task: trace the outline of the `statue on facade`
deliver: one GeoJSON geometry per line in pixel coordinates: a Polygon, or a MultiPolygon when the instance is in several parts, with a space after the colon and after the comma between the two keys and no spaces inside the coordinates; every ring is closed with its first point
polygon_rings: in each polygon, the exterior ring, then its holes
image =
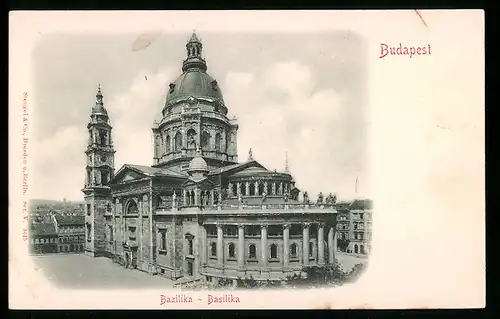
{"type": "Polygon", "coordinates": [[[333,204],[333,194],[331,193],[330,192],[325,201],[325,203],[328,205],[333,204]]]}
{"type": "Polygon", "coordinates": [[[332,200],[332,204],[336,204],[337,200],[337,196],[335,193],[332,200]]]}
{"type": "Polygon", "coordinates": [[[263,204],[267,199],[267,195],[266,192],[263,192],[262,196],[262,200],[263,204]]]}
{"type": "Polygon", "coordinates": [[[323,202],[323,197],[324,197],[321,191],[318,195],[317,202],[317,204],[322,204],[323,202]]]}
{"type": "Polygon", "coordinates": [[[289,194],[288,193],[284,193],[283,198],[284,196],[284,201],[287,202],[288,202],[289,198],[289,194]]]}
{"type": "Polygon", "coordinates": [[[243,198],[241,193],[238,193],[238,203],[241,205],[243,202],[243,198]]]}
{"type": "Polygon", "coordinates": [[[308,193],[306,190],[303,195],[303,201],[305,204],[309,204],[310,200],[309,199],[308,193]]]}
{"type": "Polygon", "coordinates": [[[197,149],[197,145],[196,140],[194,134],[193,136],[189,136],[188,139],[188,148],[193,149],[197,149]]]}

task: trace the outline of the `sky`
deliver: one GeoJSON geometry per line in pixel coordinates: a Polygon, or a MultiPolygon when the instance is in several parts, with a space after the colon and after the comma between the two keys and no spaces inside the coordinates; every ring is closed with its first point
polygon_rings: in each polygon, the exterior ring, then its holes
{"type": "MultiPolygon", "coordinates": [[[[203,55],[208,65],[207,72],[219,82],[230,117],[235,116],[240,126],[238,137],[238,153],[240,161],[246,161],[251,147],[254,159],[269,169],[285,170],[285,154],[288,154],[289,166],[299,188],[315,198],[320,191],[324,193],[337,193],[339,199],[368,196],[366,108],[367,99],[366,74],[367,45],[363,38],[351,31],[334,31],[322,33],[275,33],[267,34],[206,32],[195,30],[203,45],[203,55]]],[[[95,98],[98,83],[100,83],[113,129],[116,171],[124,164],[151,165],[153,152],[151,127],[154,120],[159,119],[169,85],[182,73],[181,66],[186,54],[185,45],[192,32],[159,34],[150,46],[138,51],[131,50],[138,34],[49,33],[43,36],[33,52],[34,78],[33,98],[38,102],[32,116],[31,155],[35,159],[30,192],[32,198],[82,200],[85,171],[85,151],[88,135],[86,127],[95,98]]]]}

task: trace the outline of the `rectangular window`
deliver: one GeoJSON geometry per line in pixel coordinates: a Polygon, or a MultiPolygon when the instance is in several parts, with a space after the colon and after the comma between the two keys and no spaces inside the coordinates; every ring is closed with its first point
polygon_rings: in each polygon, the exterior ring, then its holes
{"type": "Polygon", "coordinates": [[[261,235],[260,232],[260,230],[258,226],[247,226],[245,230],[245,235],[249,237],[257,237],[261,235]]]}
{"type": "Polygon", "coordinates": [[[194,254],[193,251],[193,241],[194,240],[190,239],[188,241],[188,248],[189,252],[188,253],[189,255],[193,255],[194,254]]]}
{"type": "Polygon", "coordinates": [[[283,229],[281,226],[275,225],[270,225],[268,228],[268,236],[271,237],[279,237],[283,236],[283,229]]]}
{"type": "Polygon", "coordinates": [[[237,236],[238,233],[237,226],[231,225],[229,225],[224,227],[224,235],[227,236],[237,236]]]}
{"type": "Polygon", "coordinates": [[[114,241],[113,232],[113,226],[109,225],[108,227],[109,231],[109,241],[112,242],[114,241]]]}
{"type": "Polygon", "coordinates": [[[92,205],[88,204],[85,206],[87,207],[86,210],[88,216],[92,215],[91,214],[91,206],[92,205]]]}
{"type": "Polygon", "coordinates": [[[207,225],[206,227],[207,235],[212,236],[217,236],[217,229],[215,225],[207,225]]]}
{"type": "Polygon", "coordinates": [[[167,243],[166,230],[161,230],[159,231],[160,239],[160,250],[166,250],[167,248],[167,243]]]}

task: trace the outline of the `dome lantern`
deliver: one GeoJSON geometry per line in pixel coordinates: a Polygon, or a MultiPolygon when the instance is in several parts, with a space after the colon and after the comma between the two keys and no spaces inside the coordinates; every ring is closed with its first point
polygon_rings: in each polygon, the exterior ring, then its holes
{"type": "Polygon", "coordinates": [[[200,174],[205,175],[210,171],[206,162],[203,158],[201,149],[197,145],[196,153],[195,157],[190,161],[189,166],[188,172],[191,176],[195,173],[202,173],[200,174]]]}
{"type": "Polygon", "coordinates": [[[204,72],[208,69],[205,61],[202,57],[202,47],[203,47],[201,42],[196,35],[197,34],[193,32],[192,36],[186,45],[187,53],[187,58],[183,62],[182,71],[185,72],[191,69],[199,69],[204,72]]]}

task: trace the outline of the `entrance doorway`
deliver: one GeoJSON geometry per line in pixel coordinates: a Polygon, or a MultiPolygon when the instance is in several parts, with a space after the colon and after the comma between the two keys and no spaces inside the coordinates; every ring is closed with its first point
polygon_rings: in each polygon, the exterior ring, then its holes
{"type": "Polygon", "coordinates": [[[188,264],[188,276],[193,276],[193,262],[189,261],[188,264]]]}

